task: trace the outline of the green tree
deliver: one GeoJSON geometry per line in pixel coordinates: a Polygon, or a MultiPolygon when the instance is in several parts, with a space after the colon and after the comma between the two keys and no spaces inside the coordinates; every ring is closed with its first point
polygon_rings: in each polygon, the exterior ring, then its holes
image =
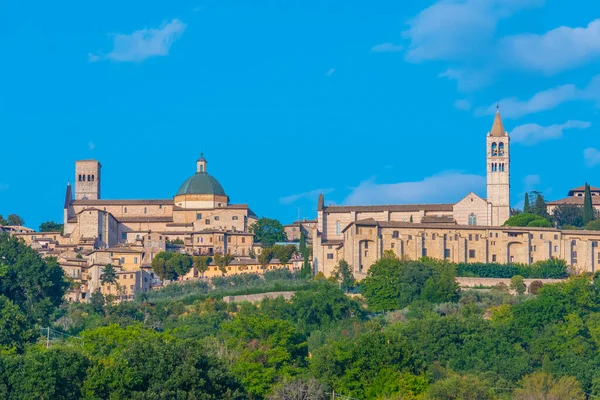
{"type": "Polygon", "coordinates": [[[583,210],[583,224],[585,225],[595,219],[595,214],[592,202],[592,198],[590,189],[590,185],[586,182],[585,187],[584,197],[583,210]]]}
{"type": "Polygon", "coordinates": [[[270,248],[277,242],[282,242],[287,240],[286,234],[283,225],[278,220],[262,217],[250,227],[250,232],[254,234],[254,241],[262,244],[263,248],[270,248]]]}
{"type": "Polygon", "coordinates": [[[434,268],[430,265],[419,262],[411,261],[402,261],[396,258],[382,258],[370,267],[366,277],[361,283],[361,292],[366,299],[370,309],[375,312],[402,309],[414,301],[421,298],[421,293],[426,283],[434,274],[434,268]]]}
{"type": "Polygon", "coordinates": [[[208,270],[210,262],[212,261],[212,257],[208,256],[195,256],[192,258],[194,267],[201,273],[201,277],[204,278],[204,273],[208,270]]]}
{"type": "Polygon", "coordinates": [[[64,229],[64,225],[53,221],[48,221],[43,223],[42,223],[39,228],[40,233],[41,232],[59,232],[63,233],[64,229]]]}
{"type": "Polygon", "coordinates": [[[340,288],[345,291],[355,286],[355,280],[352,269],[346,261],[342,259],[338,263],[338,264],[333,271],[332,275],[336,281],[340,283],[340,288]]]}
{"type": "Polygon", "coordinates": [[[516,215],[511,216],[504,224],[506,226],[512,226],[535,227],[552,227],[552,225],[548,219],[538,216],[540,215],[525,213],[521,213],[516,215]]]}
{"type": "Polygon", "coordinates": [[[559,227],[562,227],[566,225],[578,227],[582,227],[584,225],[583,218],[583,208],[578,205],[561,204],[556,206],[553,210],[553,218],[556,222],[559,227]]]}
{"type": "Polygon", "coordinates": [[[546,202],[543,196],[540,192],[533,192],[534,196],[535,194],[535,199],[533,207],[531,208],[531,212],[536,215],[545,219],[549,218],[548,217],[548,214],[546,204],[546,202]]]}
{"type": "Polygon", "coordinates": [[[122,328],[115,325],[82,332],[84,353],[94,364],[87,371],[87,376],[82,388],[83,398],[98,399],[227,399],[231,400],[246,398],[243,389],[227,370],[196,341],[179,339],[175,337],[136,326],[122,328]]]}
{"type": "Polygon", "coordinates": [[[60,305],[68,285],[62,269],[55,258],[51,257],[43,259],[30,247],[24,244],[22,240],[3,234],[0,238],[0,309],[4,321],[0,321],[0,346],[4,345],[19,348],[26,342],[31,340],[36,336],[29,333],[38,326],[48,326],[52,315],[60,305]],[[10,341],[10,337],[20,339],[10,341]]]}
{"type": "Polygon", "coordinates": [[[233,261],[234,257],[230,253],[223,255],[218,254],[214,256],[214,261],[217,266],[222,273],[225,274],[227,273],[227,267],[231,261],[233,261]]]}
{"type": "Polygon", "coordinates": [[[88,359],[76,348],[60,347],[54,347],[50,349],[45,349],[39,346],[30,346],[24,356],[10,356],[3,359],[6,364],[8,377],[8,392],[12,394],[3,398],[20,399],[54,399],[75,400],[81,398],[81,388],[86,375],[86,371],[90,364],[88,359]]]}
{"type": "Polygon", "coordinates": [[[90,299],[90,305],[93,311],[94,311],[99,314],[104,314],[105,312],[105,308],[106,300],[104,296],[100,290],[96,290],[91,294],[90,299]]]}
{"type": "Polygon", "coordinates": [[[103,267],[102,272],[100,279],[101,284],[103,285],[108,284],[108,285],[117,283],[117,276],[116,271],[113,265],[112,264],[108,264],[103,267]]]}
{"type": "Polygon", "coordinates": [[[193,263],[192,258],[186,254],[175,253],[166,261],[167,267],[168,265],[169,270],[174,272],[175,279],[188,273],[192,267],[193,263]]]}
{"type": "Polygon", "coordinates": [[[304,257],[307,251],[306,240],[304,229],[301,228],[300,231],[300,237],[299,250],[299,254],[303,256],[304,257]]]}
{"type": "Polygon", "coordinates": [[[589,230],[600,230],[600,219],[596,219],[596,220],[591,221],[584,226],[584,229],[589,230]]]}
{"type": "Polygon", "coordinates": [[[25,225],[25,221],[19,216],[15,214],[9,214],[7,218],[7,225],[11,225],[21,226],[25,225]]]}
{"type": "Polygon", "coordinates": [[[312,270],[308,254],[303,255],[303,262],[301,271],[301,275],[304,279],[312,275],[312,270]]]}
{"type": "Polygon", "coordinates": [[[523,378],[521,382],[521,388],[514,390],[514,399],[519,400],[556,400],[569,399],[576,400],[580,399],[583,400],[587,398],[582,390],[581,385],[574,377],[564,376],[559,379],[555,379],[549,374],[542,372],[537,372],[523,378]]]}
{"type": "Polygon", "coordinates": [[[526,191],[525,195],[523,211],[525,213],[530,213],[531,211],[529,196],[529,195],[526,191]]]}
{"type": "Polygon", "coordinates": [[[495,398],[488,382],[483,381],[475,376],[451,376],[432,385],[426,394],[425,399],[446,400],[460,399],[463,400],[491,400],[495,398]]]}
{"type": "Polygon", "coordinates": [[[153,259],[151,265],[153,271],[162,281],[169,280],[173,280],[177,279],[177,273],[172,265],[174,264],[167,262],[176,254],[172,252],[159,252],[153,259]]]}
{"type": "Polygon", "coordinates": [[[271,260],[273,257],[273,253],[271,249],[269,248],[263,248],[257,259],[261,266],[265,269],[267,265],[271,260]]]}
{"type": "Polygon", "coordinates": [[[460,291],[459,285],[456,281],[457,272],[455,266],[451,264],[442,262],[439,262],[434,265],[433,275],[425,281],[421,294],[422,299],[429,302],[434,303],[454,302],[458,300],[460,291]]]}
{"type": "Polygon", "coordinates": [[[0,226],[4,226],[8,225],[8,221],[1,215],[0,216],[0,226]]]}
{"type": "Polygon", "coordinates": [[[271,249],[275,258],[277,258],[282,264],[286,264],[290,261],[292,257],[297,251],[296,245],[290,244],[288,245],[274,245],[271,249]]]}
{"type": "Polygon", "coordinates": [[[523,277],[520,275],[516,275],[511,278],[510,283],[510,288],[520,295],[524,294],[526,291],[526,285],[525,285],[523,277]]]}

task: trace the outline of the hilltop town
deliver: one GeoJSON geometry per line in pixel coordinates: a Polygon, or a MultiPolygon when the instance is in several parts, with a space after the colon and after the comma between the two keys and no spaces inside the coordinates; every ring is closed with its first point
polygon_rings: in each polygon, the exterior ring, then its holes
{"type": "Polygon", "coordinates": [[[96,160],[75,161],[75,184],[66,186],[62,230],[38,232],[25,227],[6,224],[1,229],[21,239],[44,257],[55,257],[72,284],[67,296],[68,301],[88,301],[95,291],[119,301],[134,299],[135,295],[153,290],[173,281],[193,281],[240,274],[257,274],[282,269],[314,275],[321,273],[326,277],[332,277],[341,261],[347,264],[353,276],[360,281],[366,277],[371,266],[388,253],[405,260],[418,260],[425,257],[456,263],[532,264],[555,259],[564,260],[573,272],[595,272],[600,262],[600,232],[571,226],[549,217],[567,210],[583,210],[586,194],[595,213],[600,209],[600,189],[582,186],[571,190],[566,198],[543,203],[542,210],[548,217],[542,224],[506,224],[519,210],[511,209],[510,163],[520,161],[511,159],[510,138],[497,111],[490,131],[480,137],[486,146],[486,153],[481,155],[481,161],[486,163],[487,195],[485,199],[470,192],[454,204],[326,205],[323,194],[319,197],[314,220],[301,220],[279,227],[279,236],[267,243],[259,238],[262,224],[248,204],[233,203],[216,177],[210,174],[207,160],[202,153],[196,162],[195,171],[179,187],[172,198],[128,200],[102,198],[102,164],[96,160]],[[177,271],[165,269],[165,254],[184,255],[177,271]],[[102,277],[108,264],[112,278],[108,281],[102,277]]]}

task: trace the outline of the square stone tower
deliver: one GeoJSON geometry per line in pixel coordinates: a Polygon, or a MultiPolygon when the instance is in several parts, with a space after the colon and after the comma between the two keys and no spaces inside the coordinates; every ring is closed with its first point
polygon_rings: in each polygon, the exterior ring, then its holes
{"type": "Polygon", "coordinates": [[[486,139],[487,153],[487,201],[491,207],[491,226],[501,226],[510,216],[510,139],[503,126],[499,111],[497,111],[492,128],[486,139]]]}
{"type": "Polygon", "coordinates": [[[75,163],[76,167],[75,174],[75,200],[81,200],[85,199],[90,200],[97,200],[101,198],[101,164],[95,160],[80,160],[75,163]]]}

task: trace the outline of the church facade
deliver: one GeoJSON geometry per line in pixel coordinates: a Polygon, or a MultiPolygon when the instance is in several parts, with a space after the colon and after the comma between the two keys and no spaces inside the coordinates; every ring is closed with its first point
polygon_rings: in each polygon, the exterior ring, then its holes
{"type": "Polygon", "coordinates": [[[322,194],[319,198],[317,209],[317,223],[313,231],[313,263],[315,270],[329,276],[342,258],[352,267],[357,280],[365,277],[369,267],[383,256],[384,251],[391,251],[399,257],[415,260],[426,256],[456,262],[466,262],[531,263],[552,258],[564,259],[576,270],[594,271],[600,267],[600,252],[597,248],[600,234],[588,231],[562,231],[550,228],[511,228],[502,226],[511,215],[510,200],[510,138],[503,125],[500,113],[497,112],[491,129],[486,136],[486,161],[487,195],[485,199],[471,192],[455,204],[409,204],[366,206],[340,206],[326,205],[322,194]]]}

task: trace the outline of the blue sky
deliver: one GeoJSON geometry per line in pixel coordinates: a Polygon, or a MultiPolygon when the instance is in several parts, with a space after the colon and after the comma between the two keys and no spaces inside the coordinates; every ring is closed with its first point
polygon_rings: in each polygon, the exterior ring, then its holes
{"type": "Polygon", "coordinates": [[[203,151],[209,162],[209,172],[218,178],[234,203],[248,203],[257,214],[289,222],[298,217],[314,218],[318,192],[326,193],[326,203],[349,204],[455,202],[472,190],[485,197],[485,134],[491,127],[497,99],[512,140],[512,204],[519,205],[526,190],[540,190],[550,199],[564,197],[568,189],[586,182],[600,186],[600,139],[596,133],[600,87],[600,3],[588,1],[528,0],[357,1],[353,0],[185,1],[152,1],[52,2],[22,0],[0,3],[0,45],[3,54],[0,78],[0,127],[3,155],[0,159],[0,214],[18,213],[34,228],[47,219],[61,220],[66,182],[73,181],[75,159],[96,158],[103,164],[103,198],[171,198],[182,181],[195,171],[195,161],[203,151]]]}

